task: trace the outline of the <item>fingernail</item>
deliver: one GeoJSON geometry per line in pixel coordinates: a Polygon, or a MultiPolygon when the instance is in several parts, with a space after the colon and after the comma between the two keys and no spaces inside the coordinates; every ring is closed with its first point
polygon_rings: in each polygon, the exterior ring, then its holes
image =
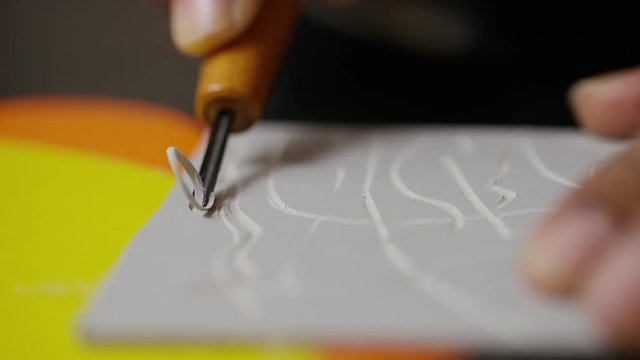
{"type": "Polygon", "coordinates": [[[640,346],[640,265],[640,231],[635,231],[633,236],[623,241],[610,255],[595,274],[593,280],[587,289],[585,299],[587,311],[594,317],[602,332],[609,341],[621,345],[631,345],[640,346]]]}
{"type": "Polygon", "coordinates": [[[220,46],[244,30],[254,18],[259,6],[259,0],[172,0],[171,5],[171,32],[173,40],[179,50],[188,55],[203,55],[212,49],[220,46]]]}
{"type": "Polygon", "coordinates": [[[526,274],[536,284],[548,290],[555,292],[564,292],[572,290],[580,284],[582,278],[593,262],[597,260],[598,254],[605,246],[613,235],[613,224],[608,214],[597,206],[565,210],[536,231],[525,251],[524,265],[526,274]]]}
{"type": "Polygon", "coordinates": [[[583,94],[596,94],[608,91],[607,80],[602,80],[598,77],[591,77],[582,79],[574,83],[571,87],[569,92],[572,100],[579,96],[583,94]]]}
{"type": "Polygon", "coordinates": [[[617,94],[622,88],[626,87],[626,78],[615,73],[611,74],[601,75],[581,79],[573,84],[570,89],[570,99],[574,102],[580,98],[606,98],[612,94],[617,94]]]}
{"type": "Polygon", "coordinates": [[[640,79],[640,67],[621,70],[585,78],[578,81],[571,86],[571,93],[578,95],[582,94],[591,95],[595,95],[599,97],[606,96],[611,94],[624,93],[638,89],[638,82],[640,79]]]}

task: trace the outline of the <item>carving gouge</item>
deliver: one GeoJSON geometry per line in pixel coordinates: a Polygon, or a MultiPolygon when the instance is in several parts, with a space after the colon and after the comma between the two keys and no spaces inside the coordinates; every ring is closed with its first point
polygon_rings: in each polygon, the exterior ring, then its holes
{"type": "Polygon", "coordinates": [[[225,147],[229,133],[245,130],[251,126],[260,118],[274,79],[293,31],[300,6],[300,0],[265,0],[256,19],[246,32],[226,46],[209,55],[202,61],[196,93],[195,102],[196,116],[206,122],[211,128],[210,137],[199,173],[205,189],[203,200],[203,207],[207,204],[216,184],[218,173],[222,163],[225,147]]]}

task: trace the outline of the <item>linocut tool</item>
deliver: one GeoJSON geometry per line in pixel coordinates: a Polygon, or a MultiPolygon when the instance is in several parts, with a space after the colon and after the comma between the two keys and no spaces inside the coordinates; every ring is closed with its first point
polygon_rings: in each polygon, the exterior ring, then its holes
{"type": "Polygon", "coordinates": [[[293,29],[300,5],[300,0],[265,0],[263,6],[256,20],[246,32],[226,46],[207,56],[201,64],[199,79],[196,91],[195,106],[196,115],[211,127],[210,137],[199,173],[205,189],[203,200],[203,206],[208,203],[215,186],[223,158],[225,147],[229,133],[247,129],[260,118],[274,79],[279,67],[293,29]]]}

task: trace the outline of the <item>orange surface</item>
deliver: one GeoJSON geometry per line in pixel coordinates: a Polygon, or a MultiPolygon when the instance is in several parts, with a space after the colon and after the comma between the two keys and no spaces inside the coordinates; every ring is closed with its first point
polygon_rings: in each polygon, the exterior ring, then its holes
{"type": "Polygon", "coordinates": [[[325,359],[338,360],[385,360],[389,359],[398,360],[456,360],[465,358],[462,354],[451,349],[440,349],[408,348],[404,349],[384,348],[354,348],[343,347],[339,348],[333,348],[327,349],[324,353],[325,359]]]}
{"type": "Polygon", "coordinates": [[[137,161],[169,169],[164,150],[170,146],[175,146],[187,152],[192,150],[203,128],[186,114],[166,107],[127,100],[78,96],[51,96],[49,97],[21,97],[0,99],[0,136],[19,140],[26,140],[75,148],[137,161]]]}

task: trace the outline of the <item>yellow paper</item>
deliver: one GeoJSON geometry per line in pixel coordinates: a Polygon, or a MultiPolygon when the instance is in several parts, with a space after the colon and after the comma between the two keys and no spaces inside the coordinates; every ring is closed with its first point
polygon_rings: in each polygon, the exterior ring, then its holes
{"type": "Polygon", "coordinates": [[[34,358],[75,359],[95,358],[134,359],[144,358],[157,359],[315,359],[320,355],[312,349],[227,347],[223,348],[148,347],[122,348],[89,348],[81,344],[74,329],[79,312],[98,282],[102,279],[134,233],[139,229],[159,206],[174,180],[168,172],[130,162],[61,148],[21,142],[0,138],[0,217],[0,332],[0,359],[34,358]]]}

